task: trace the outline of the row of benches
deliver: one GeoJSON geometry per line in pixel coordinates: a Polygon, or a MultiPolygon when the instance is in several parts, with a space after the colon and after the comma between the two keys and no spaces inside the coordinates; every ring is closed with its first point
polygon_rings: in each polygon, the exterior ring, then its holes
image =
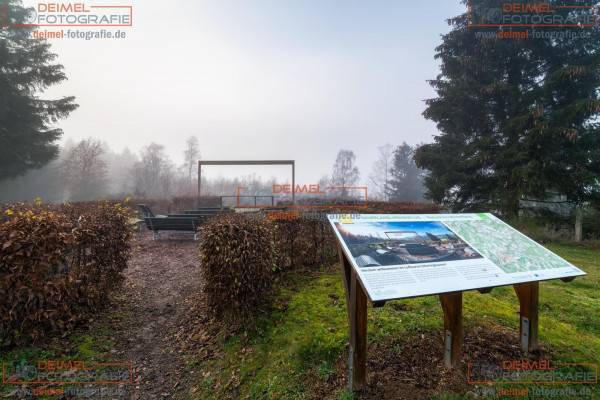
{"type": "Polygon", "coordinates": [[[142,214],[147,228],[153,232],[153,239],[158,239],[161,231],[173,231],[190,233],[194,235],[194,240],[196,240],[199,226],[209,218],[219,214],[235,212],[233,209],[225,208],[213,208],[205,207],[193,210],[186,210],[182,213],[165,215],[155,215],[147,205],[139,203],[138,207],[142,214]]]}

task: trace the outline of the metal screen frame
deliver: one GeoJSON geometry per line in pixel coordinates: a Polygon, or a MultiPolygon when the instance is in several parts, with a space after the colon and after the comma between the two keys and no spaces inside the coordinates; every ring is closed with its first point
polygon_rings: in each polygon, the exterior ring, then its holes
{"type": "Polygon", "coordinates": [[[198,160],[198,200],[201,196],[201,170],[203,165],[229,165],[233,166],[262,165],[291,165],[292,169],[292,203],[295,204],[295,160],[224,160],[214,160],[210,161],[204,160],[198,160]]]}

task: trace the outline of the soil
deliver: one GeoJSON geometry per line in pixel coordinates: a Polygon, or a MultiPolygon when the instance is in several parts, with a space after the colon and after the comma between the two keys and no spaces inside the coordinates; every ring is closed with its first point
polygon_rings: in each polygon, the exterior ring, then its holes
{"type": "Polygon", "coordinates": [[[149,233],[140,233],[134,238],[131,258],[125,274],[126,278],[123,289],[114,301],[126,317],[115,323],[112,334],[116,344],[115,352],[118,358],[131,361],[134,368],[134,384],[127,387],[128,399],[188,399],[190,387],[198,381],[199,369],[192,366],[191,362],[197,359],[211,339],[210,334],[203,330],[206,320],[202,298],[202,280],[198,254],[198,242],[187,237],[175,236],[153,240],[149,233]]]}
{"type": "MultiPolygon", "coordinates": [[[[355,396],[355,400],[376,400],[430,399],[445,392],[459,393],[474,398],[486,397],[494,386],[475,384],[481,379],[469,368],[469,364],[501,368],[503,361],[524,360],[551,360],[551,354],[544,349],[526,356],[521,350],[518,333],[500,326],[476,327],[466,332],[463,347],[463,356],[459,366],[452,370],[444,368],[443,351],[443,336],[441,332],[428,331],[414,334],[401,338],[393,338],[369,345],[367,366],[368,376],[368,386],[355,396]]],[[[330,398],[332,387],[338,388],[347,387],[347,355],[345,354],[337,361],[335,372],[326,384],[316,391],[321,393],[314,398],[330,398]]]]}
{"type": "MultiPolygon", "coordinates": [[[[208,318],[202,291],[202,276],[199,264],[198,242],[188,237],[161,238],[155,241],[149,233],[138,233],[133,240],[131,257],[126,271],[124,284],[108,305],[109,312],[97,316],[87,329],[94,331],[96,340],[110,340],[114,345],[107,356],[114,361],[132,361],[135,383],[124,387],[127,392],[126,399],[188,399],[203,376],[199,363],[223,356],[216,341],[226,330],[222,325],[208,318]],[[109,324],[109,334],[100,334],[98,327],[109,324]]],[[[426,399],[444,392],[471,393],[476,397],[477,387],[468,383],[468,363],[479,363],[498,366],[502,361],[525,358],[519,347],[518,332],[497,326],[469,329],[465,336],[461,366],[451,371],[445,369],[443,363],[443,338],[441,332],[426,331],[371,344],[368,351],[368,386],[354,399],[426,399]]],[[[309,376],[306,382],[310,387],[315,399],[339,398],[339,389],[346,387],[347,351],[336,362],[333,373],[327,380],[309,376]]],[[[532,358],[551,359],[547,351],[541,351],[532,358]]]]}

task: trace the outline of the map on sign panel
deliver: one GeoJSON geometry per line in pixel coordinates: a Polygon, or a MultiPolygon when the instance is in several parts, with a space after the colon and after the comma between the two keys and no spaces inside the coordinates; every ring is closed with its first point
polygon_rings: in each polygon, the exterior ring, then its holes
{"type": "Polygon", "coordinates": [[[574,277],[586,274],[568,262],[492,215],[493,214],[450,214],[382,215],[375,214],[353,215],[332,215],[328,217],[345,254],[352,264],[372,301],[377,301],[418,296],[544,280],[574,277]]]}

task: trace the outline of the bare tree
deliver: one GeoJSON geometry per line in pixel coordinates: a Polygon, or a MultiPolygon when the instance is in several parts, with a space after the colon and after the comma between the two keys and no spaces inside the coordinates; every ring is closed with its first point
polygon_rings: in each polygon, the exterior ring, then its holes
{"type": "Polygon", "coordinates": [[[325,192],[327,195],[329,192],[329,190],[328,190],[331,183],[331,179],[328,175],[324,175],[319,179],[318,183],[320,191],[325,192]]]}
{"type": "Polygon", "coordinates": [[[81,141],[76,145],[67,150],[65,157],[61,164],[61,168],[66,188],[70,194],[70,198],[74,200],[88,200],[95,199],[102,195],[106,194],[107,182],[107,167],[104,159],[105,151],[104,145],[99,141],[90,138],[81,141]]]}
{"type": "Polygon", "coordinates": [[[355,160],[356,158],[354,152],[350,150],[345,150],[343,149],[339,151],[334,164],[331,180],[332,184],[343,188],[340,191],[342,197],[347,197],[349,192],[346,187],[354,185],[358,181],[360,174],[358,169],[355,165],[355,160]]]}
{"type": "Polygon", "coordinates": [[[136,162],[132,170],[132,174],[134,182],[134,194],[150,197],[165,197],[173,195],[172,190],[175,177],[173,164],[164,151],[164,146],[155,143],[151,143],[142,150],[140,154],[140,161],[136,162]]]}
{"type": "Polygon", "coordinates": [[[394,146],[386,142],[386,144],[378,147],[378,158],[373,165],[371,173],[369,177],[369,181],[372,186],[372,189],[370,188],[369,192],[385,201],[389,201],[389,183],[390,181],[394,155],[394,146]]]}
{"type": "Polygon", "coordinates": [[[107,151],[105,158],[107,162],[108,170],[108,192],[112,195],[117,195],[122,198],[131,190],[131,178],[127,172],[131,170],[138,159],[136,155],[127,148],[125,148],[120,152],[115,152],[109,149],[107,151]]]}
{"type": "Polygon", "coordinates": [[[184,167],[186,170],[187,176],[187,180],[191,188],[193,185],[193,178],[196,174],[195,173],[197,170],[197,163],[200,156],[199,149],[199,142],[196,136],[190,136],[186,141],[186,146],[184,152],[184,167]]]}

